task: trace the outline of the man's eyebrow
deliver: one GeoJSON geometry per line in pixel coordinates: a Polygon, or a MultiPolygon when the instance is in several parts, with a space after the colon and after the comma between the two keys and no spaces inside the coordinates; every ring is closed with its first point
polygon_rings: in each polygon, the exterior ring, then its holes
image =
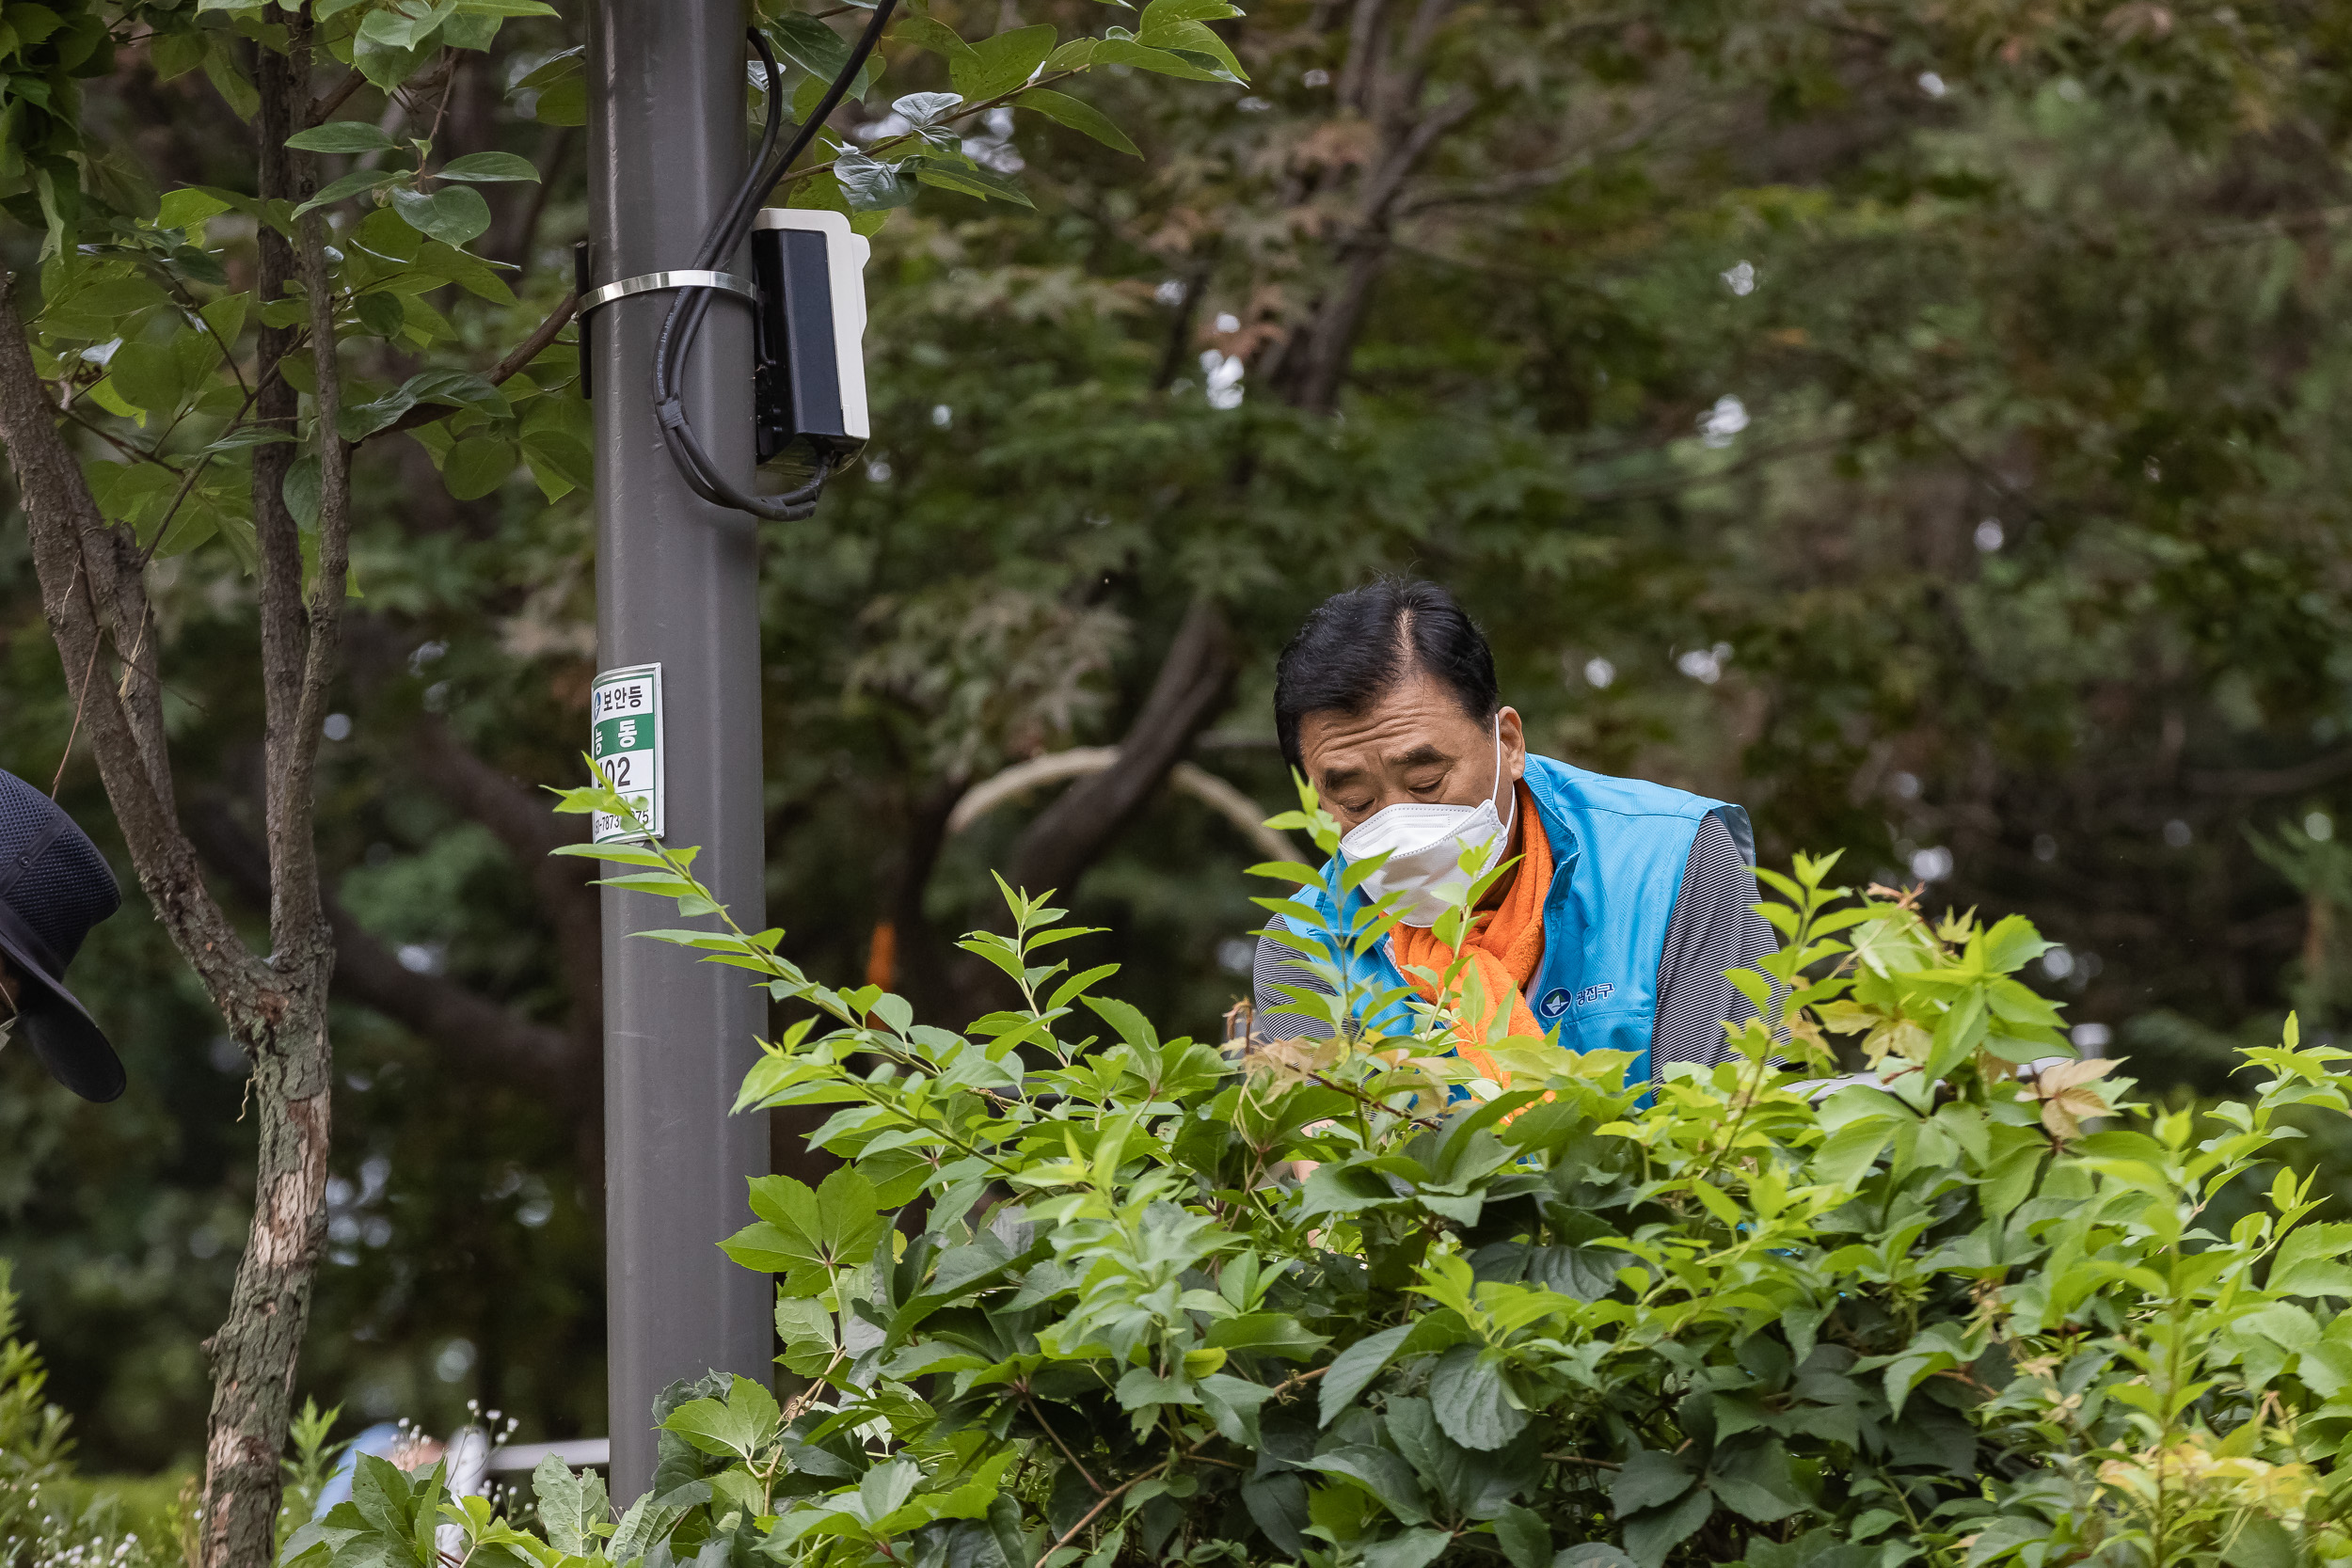
{"type": "Polygon", "coordinates": [[[1449,764],[1455,759],[1431,743],[1424,742],[1389,760],[1391,767],[1406,768],[1449,764]]]}
{"type": "Polygon", "coordinates": [[[1319,786],[1327,793],[1360,781],[1365,776],[1364,769],[1356,767],[1341,766],[1321,770],[1318,776],[1319,786]]]}

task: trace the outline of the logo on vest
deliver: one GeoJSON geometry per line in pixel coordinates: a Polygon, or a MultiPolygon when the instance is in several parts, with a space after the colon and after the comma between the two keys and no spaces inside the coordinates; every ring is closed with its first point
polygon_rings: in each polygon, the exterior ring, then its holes
{"type": "Polygon", "coordinates": [[[1537,1012],[1545,1019],[1554,1019],[1565,1011],[1570,1003],[1569,993],[1564,989],[1555,988],[1546,993],[1538,1003],[1537,1012]]]}
{"type": "Polygon", "coordinates": [[[1614,987],[1609,983],[1600,983],[1584,988],[1576,993],[1575,1000],[1579,1006],[1591,1006],[1613,994],[1614,987]]]}

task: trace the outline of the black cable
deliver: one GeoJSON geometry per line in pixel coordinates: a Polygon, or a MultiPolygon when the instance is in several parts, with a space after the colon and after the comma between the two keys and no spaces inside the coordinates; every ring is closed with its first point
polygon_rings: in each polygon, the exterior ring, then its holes
{"type": "MultiPolygon", "coordinates": [[[[802,520],[811,514],[832,469],[832,457],[820,455],[818,471],[806,484],[776,496],[759,496],[741,491],[721,473],[691,428],[677,387],[686,359],[700,332],[714,289],[694,284],[679,290],[658,341],[653,368],[653,403],[666,448],[691,489],[704,499],[770,520],[802,520]]],[[[728,205],[706,233],[694,267],[713,271],[740,247],[767,198],[823,127],[877,45],[898,0],[881,0],[846,63],[780,158],[768,162],[781,131],[783,88],[776,58],[757,28],[748,30],[749,40],[766,68],[769,103],[761,145],[746,178],[728,205]]]]}

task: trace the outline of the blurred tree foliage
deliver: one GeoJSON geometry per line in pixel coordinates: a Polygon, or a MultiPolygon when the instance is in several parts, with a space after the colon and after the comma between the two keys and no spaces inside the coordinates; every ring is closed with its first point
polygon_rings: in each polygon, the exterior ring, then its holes
{"type": "MultiPolygon", "coordinates": [[[[941,937],[984,913],[989,868],[1064,884],[1127,995],[1171,1024],[1203,1028],[1241,990],[1250,847],[1227,818],[1161,784],[1189,761],[1272,806],[1288,796],[1266,707],[1273,656],[1312,603],[1381,569],[1440,578],[1484,620],[1542,750],[1743,800],[1772,857],[1835,845],[1954,904],[2023,911],[2063,944],[2035,974],[2154,1078],[2217,1089],[2233,1030],[2352,1007],[2352,883],[2334,833],[2352,764],[2344,407],[2348,8],[2327,4],[1972,6],[1274,0],[1216,28],[1249,82],[1184,92],[1107,63],[1085,86],[1144,158],[1065,118],[996,112],[959,127],[969,157],[1024,180],[1036,212],[935,192],[882,229],[868,279],[876,447],[810,521],[771,529],[767,580],[771,901],[796,962],[843,979],[881,964],[922,1006],[974,991],[941,937]],[[1074,745],[1121,747],[1120,766],[961,820],[955,802],[1009,766],[1074,745]]],[[[425,431],[363,448],[346,697],[326,757],[322,836],[342,877],[337,1197],[305,1378],[326,1402],[452,1425],[475,1397],[549,1436],[603,1431],[595,910],[532,786],[575,778],[593,643],[592,526],[564,479],[425,431]]],[[[150,1466],[194,1452],[206,1399],[198,1340],[217,1322],[243,1225],[238,1059],[135,905],[76,966],[132,1067],[130,1098],[92,1109],[0,1057],[0,1237],[90,1463],[150,1466]]],[[[398,368],[495,359],[562,299],[586,214],[575,4],[561,22],[516,22],[393,103],[362,87],[342,115],[434,125],[437,156],[520,152],[546,182],[483,187],[519,304],[446,300],[451,340],[398,368]]],[[[183,796],[224,890],[250,894],[250,586],[233,558],[198,551],[150,569],[167,616],[183,796]]],[[[108,179],[250,185],[230,63],[164,60],[134,40],[84,91],[108,179]]],[[[1,765],[46,783],[74,727],[20,530],[0,531],[1,765]]],[[[897,96],[953,86],[958,48],[909,22],[845,130],[886,151],[897,96]]],[[[978,40],[1041,21],[1102,28],[1082,0],[936,0],[928,17],[978,40]]],[[[63,796],[105,840],[103,796],[77,752],[63,796]]]]}

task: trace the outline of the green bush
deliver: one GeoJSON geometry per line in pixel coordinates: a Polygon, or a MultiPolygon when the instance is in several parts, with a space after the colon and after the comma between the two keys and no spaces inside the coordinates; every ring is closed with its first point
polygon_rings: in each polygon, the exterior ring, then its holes
{"type": "MultiPolygon", "coordinates": [[[[0,1568],[159,1568],[198,1561],[196,1529],[200,1486],[194,1474],[172,1472],[149,1477],[83,1476],[74,1471],[70,1415],[46,1399],[46,1374],[38,1347],[20,1336],[8,1260],[0,1258],[0,1568]]],[[[278,1536],[281,1543],[310,1514],[341,1448],[327,1438],[340,1411],[320,1411],[309,1400],[293,1422],[278,1536]]]]}
{"type": "Polygon", "coordinates": [[[179,1557],[176,1507],[153,1508],[152,1488],[121,1489],[76,1478],[71,1464],[71,1418],[46,1397],[46,1376],[37,1346],[18,1336],[17,1302],[7,1259],[0,1259],[0,1564],[8,1568],[145,1568],[173,1561],[179,1557]]]}
{"type": "MultiPolygon", "coordinates": [[[[1418,1033],[1278,1046],[1171,1038],[1051,954],[1076,932],[1041,901],[1009,892],[1013,931],[964,943],[1005,972],[1023,1000],[958,1032],[918,1022],[897,996],[819,985],[776,954],[777,932],[665,932],[806,1009],[748,1075],[739,1107],[834,1106],[814,1142],[846,1163],[818,1187],[762,1178],[732,1256],[775,1276],[787,1389],[719,1374],[664,1399],[657,1483],[614,1524],[596,1481],[545,1467],[535,1535],[367,1460],[354,1499],[289,1544],[305,1568],[431,1562],[432,1524],[459,1525],[469,1560],[1054,1568],[1153,1562],[1599,1568],[1613,1564],[2277,1564],[2352,1559],[2334,1477],[2352,1406],[2352,1225],[2312,1222],[2312,1180],[2264,1165],[2288,1117],[2344,1117],[2339,1051],[2285,1045],[2244,1053],[2265,1079],[2249,1099],[2197,1113],[2138,1106],[2107,1063],[2069,1061],[2056,1009],[2012,976],[2046,946],[2024,920],[1930,919],[1902,897],[1830,886],[1831,861],[1799,859],[1792,877],[1766,873],[1785,951],[1739,981],[1764,1009],[1730,1065],[1628,1087],[1623,1057],[1490,1040],[1510,1085],[1470,1088],[1436,1008],[1421,1008],[1418,1033]],[[2214,1195],[2253,1180],[2264,1201],[2221,1233],[2201,1222],[2214,1195]],[[1835,1076],[1833,1037],[1874,1074],[1808,1094],[1791,1085],[1835,1076]]],[[[714,913],[684,851],[606,847],[623,884],[714,913]]],[[[1327,1018],[1346,1017],[1359,987],[1326,961],[1327,1018]]],[[[1343,933],[1360,953],[1387,924],[1368,911],[1343,933]]],[[[1313,805],[1280,824],[1336,837],[1313,805]]],[[[569,808],[621,809],[609,793],[580,791],[569,808]]]]}

